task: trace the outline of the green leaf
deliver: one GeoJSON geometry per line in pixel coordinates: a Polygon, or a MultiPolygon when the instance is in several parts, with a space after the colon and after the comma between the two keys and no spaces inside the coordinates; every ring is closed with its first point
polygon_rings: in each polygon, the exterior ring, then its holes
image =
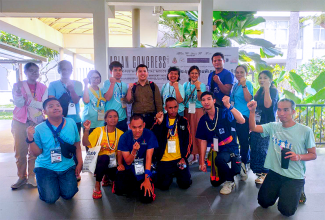
{"type": "Polygon", "coordinates": [[[296,104],[300,104],[301,103],[301,99],[296,96],[296,95],[289,91],[284,89],[283,92],[286,98],[292,99],[296,104]]]}
{"type": "Polygon", "coordinates": [[[247,20],[244,25],[243,28],[246,29],[257,25],[266,21],[265,20],[263,17],[259,17],[255,18],[253,15],[251,18],[247,19],[247,20]]]}
{"type": "Polygon", "coordinates": [[[247,35],[251,34],[252,35],[260,35],[264,33],[264,31],[262,30],[245,30],[244,34],[245,33],[247,35]]]}
{"type": "Polygon", "coordinates": [[[323,100],[325,100],[325,88],[324,88],[320,90],[313,96],[313,101],[316,102],[323,100]]]}
{"type": "Polygon", "coordinates": [[[274,48],[275,46],[274,44],[264,39],[258,38],[251,38],[245,35],[244,34],[245,41],[249,44],[250,44],[262,47],[269,48],[274,48]]]}
{"type": "Polygon", "coordinates": [[[275,80],[277,84],[278,84],[283,81],[284,78],[287,72],[285,71],[281,71],[281,73],[280,73],[278,78],[275,80]]]}
{"type": "Polygon", "coordinates": [[[314,80],[311,86],[311,88],[315,89],[317,92],[323,88],[325,87],[325,71],[323,72],[321,72],[318,77],[314,80]]]}
{"type": "Polygon", "coordinates": [[[304,95],[304,91],[307,86],[303,79],[297,74],[293,72],[290,72],[289,75],[290,78],[292,83],[294,86],[294,87],[297,91],[298,92],[303,95],[304,95]]]}

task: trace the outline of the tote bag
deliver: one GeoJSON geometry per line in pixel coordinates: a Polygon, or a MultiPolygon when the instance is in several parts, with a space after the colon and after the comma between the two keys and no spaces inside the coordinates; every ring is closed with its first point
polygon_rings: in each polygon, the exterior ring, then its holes
{"type": "Polygon", "coordinates": [[[103,135],[103,130],[101,127],[101,133],[99,138],[95,147],[89,149],[86,156],[84,160],[82,172],[89,172],[94,173],[95,171],[96,166],[97,162],[98,155],[100,151],[101,147],[101,143],[103,135]]]}

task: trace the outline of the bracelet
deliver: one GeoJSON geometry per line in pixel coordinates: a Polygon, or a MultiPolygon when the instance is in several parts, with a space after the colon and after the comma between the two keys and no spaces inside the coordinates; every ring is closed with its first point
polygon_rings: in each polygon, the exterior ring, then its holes
{"type": "Polygon", "coordinates": [[[229,110],[230,111],[234,108],[233,105],[230,105],[229,110]]]}
{"type": "Polygon", "coordinates": [[[135,156],[133,153],[132,155],[132,151],[131,151],[131,155],[135,157],[136,157],[136,153],[135,156]]]}
{"type": "Polygon", "coordinates": [[[26,143],[28,143],[29,144],[34,142],[34,137],[32,141],[31,140],[30,142],[28,138],[26,138],[26,143]]]}

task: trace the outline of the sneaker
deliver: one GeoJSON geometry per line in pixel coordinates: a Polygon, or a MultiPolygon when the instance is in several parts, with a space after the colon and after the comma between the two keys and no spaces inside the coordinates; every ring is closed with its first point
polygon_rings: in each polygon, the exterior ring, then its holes
{"type": "Polygon", "coordinates": [[[33,187],[37,187],[37,183],[35,177],[36,176],[30,176],[29,178],[28,176],[27,183],[28,184],[29,184],[33,186],[33,187]]]}
{"type": "Polygon", "coordinates": [[[235,187],[235,183],[231,181],[226,181],[223,186],[223,187],[220,191],[221,194],[226,195],[230,194],[234,188],[235,187]]]}
{"type": "Polygon", "coordinates": [[[256,175],[259,177],[255,180],[255,183],[259,184],[263,184],[265,178],[267,174],[268,173],[261,173],[256,175]]]}
{"type": "Polygon", "coordinates": [[[23,179],[19,178],[16,183],[12,184],[11,187],[13,189],[17,189],[26,184],[27,183],[27,179],[25,178],[23,179]]]}
{"type": "Polygon", "coordinates": [[[242,181],[246,181],[248,177],[246,165],[247,164],[241,163],[241,169],[240,173],[241,179],[242,181]]]}
{"type": "Polygon", "coordinates": [[[188,160],[189,161],[189,165],[193,165],[194,163],[198,163],[198,155],[194,156],[195,155],[191,154],[188,160]]]}

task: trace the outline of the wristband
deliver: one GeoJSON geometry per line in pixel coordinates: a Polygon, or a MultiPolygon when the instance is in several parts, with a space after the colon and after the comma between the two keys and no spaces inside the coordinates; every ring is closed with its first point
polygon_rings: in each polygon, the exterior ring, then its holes
{"type": "Polygon", "coordinates": [[[241,87],[243,88],[247,88],[247,85],[243,86],[241,87]]]}
{"type": "Polygon", "coordinates": [[[32,141],[31,140],[30,142],[28,138],[26,138],[26,143],[28,143],[29,144],[34,142],[34,137],[32,141]]]}
{"type": "Polygon", "coordinates": [[[148,176],[148,178],[152,176],[152,172],[150,170],[146,169],[145,172],[145,174],[149,175],[148,176]]]}
{"type": "Polygon", "coordinates": [[[234,108],[233,105],[230,105],[229,110],[230,111],[234,108]]]}

